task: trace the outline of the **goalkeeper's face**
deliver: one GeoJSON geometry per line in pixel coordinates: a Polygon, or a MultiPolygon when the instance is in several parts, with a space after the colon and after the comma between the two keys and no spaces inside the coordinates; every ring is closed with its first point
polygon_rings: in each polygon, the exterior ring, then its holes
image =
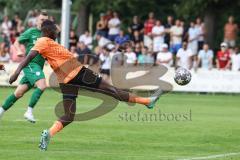
{"type": "Polygon", "coordinates": [[[47,20],[43,22],[41,28],[41,29],[43,36],[48,37],[54,40],[56,39],[57,35],[57,28],[55,24],[53,24],[55,23],[49,20],[47,20]]]}

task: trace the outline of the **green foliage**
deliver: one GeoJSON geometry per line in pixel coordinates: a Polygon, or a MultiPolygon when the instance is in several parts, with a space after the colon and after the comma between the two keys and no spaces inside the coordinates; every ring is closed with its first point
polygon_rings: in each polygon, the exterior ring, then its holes
{"type": "Polygon", "coordinates": [[[36,9],[49,9],[53,8],[60,7],[60,4],[58,0],[49,0],[45,1],[37,0],[0,0],[0,4],[4,4],[7,10],[7,13],[4,13],[12,17],[15,12],[19,13],[22,18],[26,18],[25,17],[29,10],[36,9]]]}

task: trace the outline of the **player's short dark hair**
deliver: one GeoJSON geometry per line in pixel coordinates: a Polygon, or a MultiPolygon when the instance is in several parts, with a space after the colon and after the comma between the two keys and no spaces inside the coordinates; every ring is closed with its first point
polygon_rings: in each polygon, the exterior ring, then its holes
{"type": "Polygon", "coordinates": [[[47,36],[51,38],[54,37],[55,34],[57,30],[57,28],[55,24],[55,23],[50,20],[47,20],[43,21],[43,22],[41,26],[41,30],[45,36],[47,36]]]}

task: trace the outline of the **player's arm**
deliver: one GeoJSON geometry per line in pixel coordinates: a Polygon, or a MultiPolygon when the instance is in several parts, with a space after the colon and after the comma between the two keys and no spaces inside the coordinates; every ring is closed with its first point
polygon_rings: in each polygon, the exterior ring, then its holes
{"type": "Polygon", "coordinates": [[[23,56],[24,54],[24,53],[21,49],[21,44],[19,43],[19,39],[17,38],[14,43],[14,46],[17,52],[18,57],[19,56],[23,56]]]}
{"type": "Polygon", "coordinates": [[[21,44],[25,44],[29,42],[29,40],[31,33],[31,29],[29,29],[27,30],[20,35],[15,41],[14,44],[13,44],[17,52],[17,55],[20,56],[24,56],[25,54],[21,49],[21,44]]]}
{"type": "Polygon", "coordinates": [[[27,66],[32,59],[36,57],[39,53],[36,51],[35,50],[31,50],[27,57],[25,57],[25,59],[19,64],[17,70],[12,74],[14,75],[11,75],[9,82],[11,85],[15,80],[16,82],[16,80],[18,77],[23,68],[27,66]]]}

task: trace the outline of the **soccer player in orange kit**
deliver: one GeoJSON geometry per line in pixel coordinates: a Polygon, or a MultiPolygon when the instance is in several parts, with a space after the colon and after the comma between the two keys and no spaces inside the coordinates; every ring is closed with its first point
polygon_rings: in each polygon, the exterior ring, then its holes
{"type": "Polygon", "coordinates": [[[42,37],[38,39],[34,46],[31,50],[29,54],[19,65],[17,69],[14,73],[10,78],[9,83],[13,83],[18,77],[21,71],[33,58],[39,54],[43,56],[48,62],[56,74],[60,85],[61,90],[63,94],[63,99],[67,100],[72,99],[71,103],[63,102],[64,106],[65,114],[59,120],[54,123],[50,129],[47,129],[42,132],[39,147],[42,150],[47,150],[48,145],[51,138],[58,132],[73,121],[76,109],[76,91],[72,90],[73,89],[68,90],[69,86],[73,85],[78,86],[84,86],[91,90],[96,92],[100,92],[111,96],[118,100],[128,102],[143,104],[149,108],[153,108],[155,104],[159,98],[162,92],[161,91],[154,96],[150,97],[140,97],[128,92],[124,91],[113,86],[104,81],[100,76],[84,66],[74,58],[73,54],[61,45],[56,42],[55,41],[57,34],[57,29],[55,24],[51,20],[47,20],[42,23],[41,29],[42,33],[42,37]]]}

